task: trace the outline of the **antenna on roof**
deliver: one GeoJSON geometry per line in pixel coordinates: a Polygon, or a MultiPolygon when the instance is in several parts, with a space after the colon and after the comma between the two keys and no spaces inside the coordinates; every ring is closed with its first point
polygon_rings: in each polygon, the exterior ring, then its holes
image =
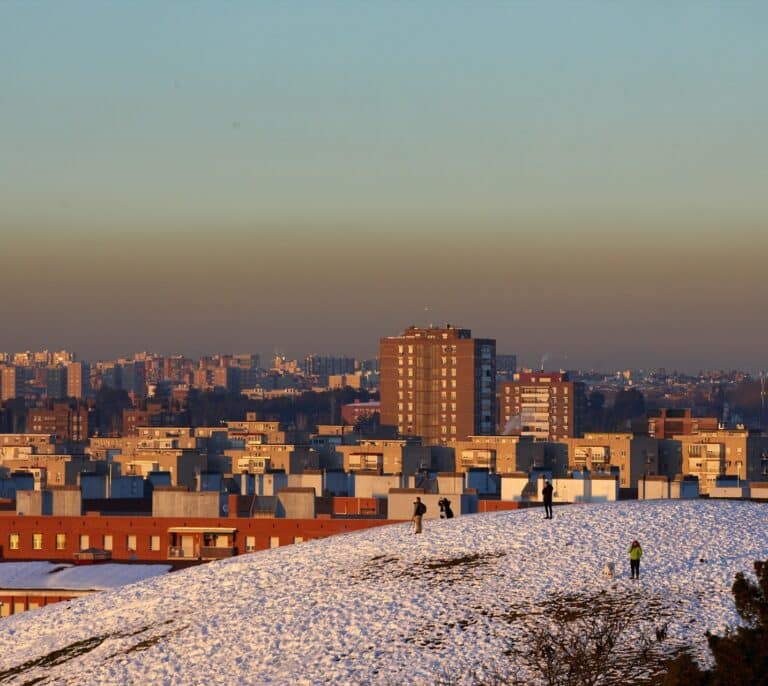
{"type": "Polygon", "coordinates": [[[427,327],[428,328],[432,328],[433,326],[432,322],[430,321],[429,312],[429,306],[425,305],[424,309],[425,315],[425,323],[427,327]]]}

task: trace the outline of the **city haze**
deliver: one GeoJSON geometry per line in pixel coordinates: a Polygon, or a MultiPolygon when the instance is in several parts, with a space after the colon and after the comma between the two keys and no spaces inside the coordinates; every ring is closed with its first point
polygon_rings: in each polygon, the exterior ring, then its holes
{"type": "Polygon", "coordinates": [[[145,349],[192,354],[214,351],[327,352],[374,356],[381,336],[397,334],[410,324],[452,323],[498,340],[498,352],[517,353],[522,364],[536,365],[547,352],[558,366],[611,368],[621,366],[764,368],[765,337],[766,176],[768,95],[761,85],[768,63],[762,32],[768,13],[763,4],[622,7],[606,5],[452,5],[245,4],[181,6],[5,3],[0,9],[0,218],[0,273],[2,280],[0,350],[68,348],[95,360],[145,349]]]}

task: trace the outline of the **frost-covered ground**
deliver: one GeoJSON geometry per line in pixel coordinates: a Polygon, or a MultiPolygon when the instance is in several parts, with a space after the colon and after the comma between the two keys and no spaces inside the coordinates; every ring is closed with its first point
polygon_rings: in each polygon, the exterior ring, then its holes
{"type": "Polygon", "coordinates": [[[719,501],[651,501],[556,507],[554,521],[545,520],[538,509],[426,522],[424,535],[411,535],[408,524],[393,525],[243,556],[158,577],[114,591],[55,605],[0,621],[0,683],[114,684],[313,683],[434,683],[438,674],[459,674],[479,664],[494,664],[529,613],[539,611],[553,598],[601,593],[632,598],[669,623],[670,644],[691,643],[700,655],[706,655],[705,630],[719,630],[736,620],[729,588],[737,571],[751,571],[753,560],[768,558],[768,505],[719,501]],[[640,581],[630,581],[626,550],[633,537],[639,539],[644,549],[640,581]],[[618,575],[611,583],[601,575],[605,562],[616,561],[618,575]]]}

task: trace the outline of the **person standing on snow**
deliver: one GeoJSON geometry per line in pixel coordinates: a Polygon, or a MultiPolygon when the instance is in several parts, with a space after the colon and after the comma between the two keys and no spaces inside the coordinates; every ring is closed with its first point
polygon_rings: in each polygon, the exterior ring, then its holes
{"type": "Polygon", "coordinates": [[[445,497],[438,501],[440,509],[440,519],[449,519],[454,517],[454,514],[451,508],[450,500],[445,497]]]}
{"type": "Polygon", "coordinates": [[[553,487],[550,481],[546,480],[544,488],[542,490],[543,501],[545,510],[545,519],[552,519],[553,487]]]}
{"type": "Polygon", "coordinates": [[[639,579],[640,560],[642,556],[642,549],[638,541],[634,539],[628,551],[629,552],[630,562],[631,578],[635,579],[639,579]]]}
{"type": "Polygon", "coordinates": [[[426,507],[421,501],[420,497],[417,497],[413,504],[414,506],[412,521],[414,522],[414,533],[418,534],[422,533],[422,518],[426,511],[426,507]]]}

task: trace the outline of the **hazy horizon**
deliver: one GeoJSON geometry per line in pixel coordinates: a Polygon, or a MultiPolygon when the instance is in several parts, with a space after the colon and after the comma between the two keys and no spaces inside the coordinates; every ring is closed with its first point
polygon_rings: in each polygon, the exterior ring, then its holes
{"type": "Polygon", "coordinates": [[[762,369],[768,365],[763,255],[768,244],[768,138],[767,45],[762,34],[768,15],[765,3],[608,5],[603,3],[430,3],[411,4],[283,3],[122,4],[6,2],[0,5],[0,230],[0,351],[68,348],[85,358],[102,359],[144,350],[182,353],[283,351],[292,358],[311,352],[374,356],[381,337],[400,333],[408,324],[453,323],[497,340],[497,352],[517,354],[522,365],[535,366],[546,352],[573,368],[762,369]]]}

